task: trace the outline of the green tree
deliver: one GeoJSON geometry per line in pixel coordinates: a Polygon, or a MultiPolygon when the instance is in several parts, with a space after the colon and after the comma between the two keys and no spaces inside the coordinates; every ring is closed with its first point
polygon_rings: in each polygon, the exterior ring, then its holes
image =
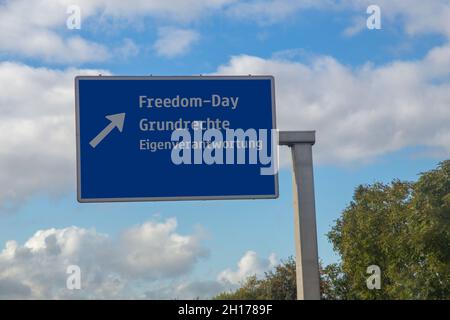
{"type": "MultiPolygon", "coordinates": [[[[395,180],[388,184],[378,183],[357,187],[352,200],[327,236],[341,258],[341,262],[321,267],[321,299],[450,299],[450,159],[439,164],[436,169],[421,174],[417,182],[413,183],[395,180]],[[368,289],[366,283],[368,276],[367,267],[371,265],[378,265],[381,271],[381,289],[368,289]]],[[[252,276],[245,280],[240,288],[234,291],[221,293],[213,299],[296,299],[295,260],[291,257],[266,274],[262,279],[252,276]]]]}
{"type": "Polygon", "coordinates": [[[326,300],[340,300],[345,299],[348,295],[348,291],[346,275],[342,272],[341,265],[336,263],[334,263],[320,269],[321,279],[321,289],[320,287],[321,295],[321,299],[326,300]]]}
{"type": "Polygon", "coordinates": [[[450,299],[450,159],[439,164],[438,168],[422,174],[416,183],[402,182],[397,180],[389,184],[376,183],[372,185],[357,187],[353,200],[345,210],[328,235],[335,249],[341,256],[341,263],[328,270],[332,281],[335,289],[333,293],[336,297],[346,299],[450,299]],[[366,268],[371,265],[378,265],[381,270],[381,290],[369,290],[366,285],[366,268]]]}

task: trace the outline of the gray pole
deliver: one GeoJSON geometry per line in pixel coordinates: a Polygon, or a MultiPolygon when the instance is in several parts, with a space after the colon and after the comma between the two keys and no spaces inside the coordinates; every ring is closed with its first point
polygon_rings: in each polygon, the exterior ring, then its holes
{"type": "Polygon", "coordinates": [[[312,146],[315,142],[315,131],[297,131],[291,132],[287,131],[279,133],[279,145],[288,145],[291,149],[293,162],[294,175],[293,180],[294,204],[294,221],[296,260],[297,300],[320,300],[320,281],[318,255],[316,223],[314,187],[313,171],[312,146]]]}

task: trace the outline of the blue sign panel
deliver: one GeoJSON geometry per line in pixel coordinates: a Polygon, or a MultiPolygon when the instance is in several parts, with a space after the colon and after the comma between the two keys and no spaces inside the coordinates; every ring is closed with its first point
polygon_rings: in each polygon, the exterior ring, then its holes
{"type": "Polygon", "coordinates": [[[272,198],[278,197],[277,155],[274,148],[275,116],[274,79],[270,76],[206,76],[184,77],[126,77],[104,76],[80,76],[75,79],[76,96],[77,162],[78,201],[83,202],[227,199],[272,198]]]}

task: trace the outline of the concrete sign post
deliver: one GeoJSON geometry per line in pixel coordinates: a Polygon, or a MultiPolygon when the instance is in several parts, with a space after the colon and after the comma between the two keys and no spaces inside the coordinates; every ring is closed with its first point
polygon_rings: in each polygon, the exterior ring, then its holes
{"type": "Polygon", "coordinates": [[[315,131],[283,131],[279,133],[279,144],[291,147],[294,173],[293,180],[294,206],[294,227],[295,237],[296,259],[297,297],[300,300],[320,300],[320,281],[317,240],[314,186],[313,171],[312,146],[315,142],[315,131]]]}

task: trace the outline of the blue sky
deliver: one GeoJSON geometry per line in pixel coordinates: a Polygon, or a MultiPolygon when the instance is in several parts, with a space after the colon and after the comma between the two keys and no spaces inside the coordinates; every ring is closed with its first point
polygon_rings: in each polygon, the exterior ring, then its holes
{"type": "Polygon", "coordinates": [[[317,131],[317,143],[314,147],[316,200],[320,258],[326,263],[338,261],[325,235],[351,199],[356,185],[396,179],[415,180],[419,173],[433,168],[450,154],[450,47],[447,40],[450,35],[450,6],[448,1],[385,1],[377,1],[381,8],[382,30],[368,30],[366,25],[368,1],[266,1],[202,0],[178,1],[129,1],[126,9],[117,1],[43,1],[39,9],[32,0],[0,1],[0,133],[0,209],[0,297],[138,297],[161,298],[207,296],[232,287],[247,275],[266,271],[278,261],[294,254],[292,192],[292,180],[288,152],[282,153],[279,200],[86,204],[76,203],[75,184],[73,77],[78,74],[152,75],[231,74],[274,74],[276,83],[278,128],[317,131]],[[75,293],[66,291],[64,267],[79,263],[86,277],[84,289],[75,293]],[[67,30],[67,5],[76,3],[81,9],[82,29],[67,30]],[[49,252],[49,242],[55,240],[60,252],[54,257],[49,252]],[[144,255],[136,263],[130,255],[144,255]]]}

